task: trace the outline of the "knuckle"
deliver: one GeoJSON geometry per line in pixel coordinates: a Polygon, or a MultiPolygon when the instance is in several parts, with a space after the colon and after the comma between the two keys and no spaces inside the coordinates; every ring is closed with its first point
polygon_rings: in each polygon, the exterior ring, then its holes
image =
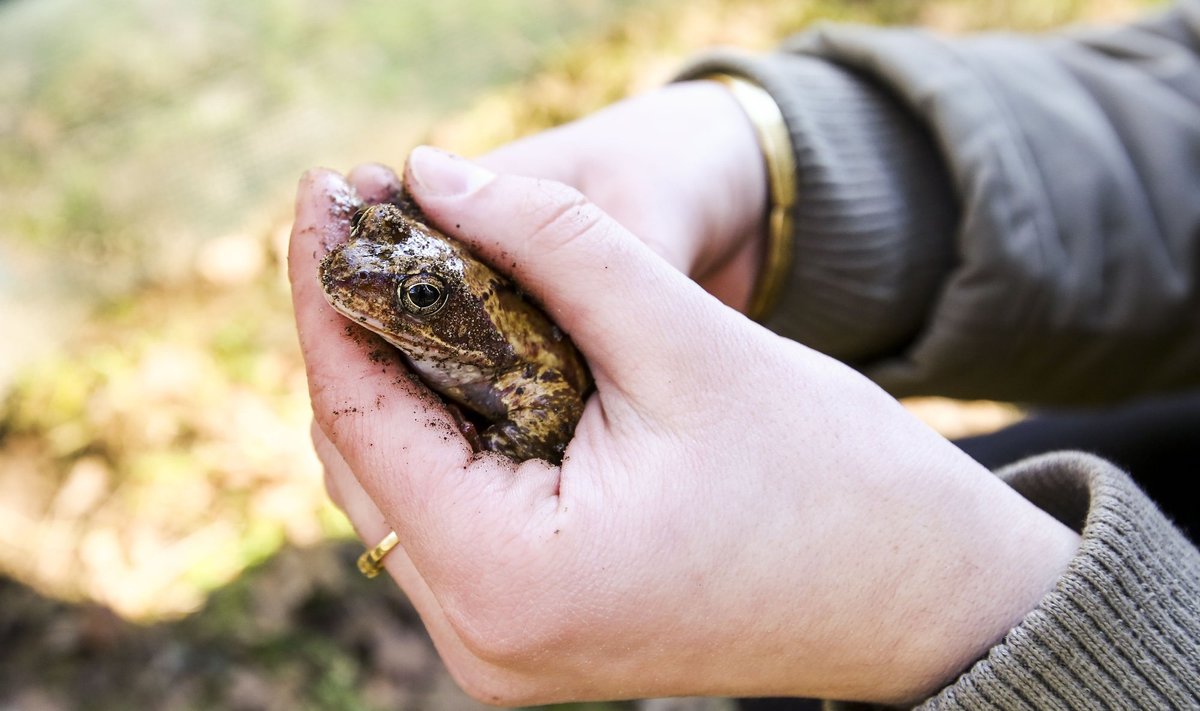
{"type": "MultiPolygon", "coordinates": [[[[323,412],[318,417],[332,450],[344,452],[358,450],[371,439],[372,423],[371,414],[362,407],[352,402],[348,404],[337,405],[323,412]]],[[[318,449],[318,455],[322,450],[318,449]]]]}
{"type": "Polygon", "coordinates": [[[543,250],[558,250],[585,239],[592,239],[605,234],[604,228],[607,223],[604,213],[577,190],[566,185],[554,184],[553,186],[543,185],[542,190],[551,192],[545,205],[538,215],[529,239],[543,250]]]}
{"type": "Polygon", "coordinates": [[[547,634],[544,624],[531,623],[522,615],[506,614],[504,610],[492,605],[489,609],[466,609],[462,607],[446,610],[449,622],[467,650],[478,660],[505,669],[517,669],[535,664],[539,656],[546,654],[551,635],[547,634]]]}
{"type": "Polygon", "coordinates": [[[489,664],[476,660],[460,660],[446,664],[457,685],[469,696],[480,703],[503,707],[516,707],[536,704],[541,701],[538,690],[531,687],[528,681],[521,680],[489,664]]]}
{"type": "Polygon", "coordinates": [[[505,567],[510,579],[502,583],[493,576],[475,574],[473,584],[460,586],[454,595],[444,597],[443,608],[447,621],[466,649],[474,658],[498,668],[515,672],[535,670],[545,666],[547,658],[568,656],[578,643],[579,611],[571,611],[571,595],[542,570],[518,566],[505,567]]]}

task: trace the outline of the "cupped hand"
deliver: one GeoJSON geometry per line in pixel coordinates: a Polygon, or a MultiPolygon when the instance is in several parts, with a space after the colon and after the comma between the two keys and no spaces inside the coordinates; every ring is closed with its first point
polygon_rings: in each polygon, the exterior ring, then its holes
{"type": "Polygon", "coordinates": [[[479,158],[480,164],[494,171],[555,180],[576,188],[659,255],[730,306],[745,311],[762,257],[768,192],[765,167],[750,121],[725,86],[709,81],[693,81],[669,85],[617,103],[577,121],[510,143],[479,158]]]}
{"type": "MultiPolygon", "coordinates": [[[[380,363],[378,344],[325,305],[317,277],[317,260],[348,233],[352,187],[333,172],[311,172],[301,183],[289,261],[296,315],[314,409],[314,438],[331,490],[369,546],[394,529],[402,544],[385,559],[387,569],[412,598],[450,670],[470,694],[497,705],[674,695],[799,695],[898,702],[918,698],[942,685],[995,642],[1049,589],[1075,549],[1076,537],[908,415],[893,399],[841,364],[774,335],[722,304],[578,192],[557,182],[494,173],[430,148],[411,155],[404,182],[431,220],[517,280],[572,337],[592,368],[596,386],[560,467],[472,452],[441,403],[410,377],[398,359],[380,363]]],[[[349,176],[360,195],[372,201],[394,190],[394,175],[368,166],[349,176]]]]}

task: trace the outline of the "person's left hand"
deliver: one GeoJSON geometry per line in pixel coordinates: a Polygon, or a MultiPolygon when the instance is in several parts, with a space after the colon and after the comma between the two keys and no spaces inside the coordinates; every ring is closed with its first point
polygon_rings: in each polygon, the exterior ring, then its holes
{"type": "Polygon", "coordinates": [[[552,180],[574,187],[669,263],[729,306],[745,311],[764,253],[768,190],[765,166],[751,122],[728,88],[712,81],[697,80],[671,84],[623,100],[583,118],[509,143],[478,157],[478,164],[493,171],[552,180]]]}

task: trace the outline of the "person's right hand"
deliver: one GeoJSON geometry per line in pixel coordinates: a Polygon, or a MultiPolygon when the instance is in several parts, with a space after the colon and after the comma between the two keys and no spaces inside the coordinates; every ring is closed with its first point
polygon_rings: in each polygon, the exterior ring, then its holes
{"type": "Polygon", "coordinates": [[[383,563],[413,600],[450,670],[472,695],[492,703],[524,704],[586,699],[709,694],[736,696],[786,695],[908,703],[939,688],[998,641],[1051,589],[1079,543],[1076,536],[909,415],[896,401],[847,366],[771,333],[716,301],[577,192],[558,183],[493,173],[436,151],[421,148],[411,155],[404,185],[434,223],[519,282],[573,339],[590,365],[596,385],[560,467],[473,452],[444,405],[408,376],[402,364],[325,303],[317,275],[321,256],[349,235],[354,192],[368,201],[396,193],[396,178],[375,166],[356,170],[348,183],[337,174],[314,170],[301,184],[288,265],[315,417],[314,439],[333,494],[369,546],[393,529],[401,542],[383,563]]]}
{"type": "Polygon", "coordinates": [[[613,105],[584,119],[511,143],[479,158],[477,162],[495,171],[550,179],[573,186],[674,266],[730,306],[745,312],[761,261],[767,197],[766,172],[750,121],[725,87],[714,82],[698,81],[670,85],[613,105]]]}

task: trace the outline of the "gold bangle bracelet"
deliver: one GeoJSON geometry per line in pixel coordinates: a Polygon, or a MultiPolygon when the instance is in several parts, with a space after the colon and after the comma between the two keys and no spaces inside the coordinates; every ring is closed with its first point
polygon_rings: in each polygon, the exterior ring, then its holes
{"type": "Polygon", "coordinates": [[[782,113],[775,101],[762,87],[742,77],[718,73],[702,77],[725,86],[747,115],[753,127],[766,168],[770,195],[770,206],[767,218],[767,241],[759,274],[752,293],[748,315],[756,321],[764,320],[777,303],[791,266],[792,250],[792,211],[797,199],[796,171],[791,139],[782,113]]]}

